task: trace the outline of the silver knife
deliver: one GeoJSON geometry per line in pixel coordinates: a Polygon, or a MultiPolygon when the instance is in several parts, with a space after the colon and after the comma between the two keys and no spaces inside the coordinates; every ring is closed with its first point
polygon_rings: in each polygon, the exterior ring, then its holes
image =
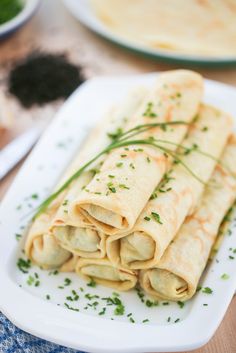
{"type": "Polygon", "coordinates": [[[31,128],[8,144],[7,146],[0,150],[0,180],[4,178],[26,155],[37,141],[42,133],[42,127],[37,126],[31,128]]]}

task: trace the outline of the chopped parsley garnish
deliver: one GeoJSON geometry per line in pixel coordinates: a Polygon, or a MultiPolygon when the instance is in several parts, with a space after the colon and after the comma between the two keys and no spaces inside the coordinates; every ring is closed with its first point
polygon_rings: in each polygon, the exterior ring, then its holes
{"type": "Polygon", "coordinates": [[[141,152],[145,151],[141,148],[137,148],[139,149],[135,149],[132,151],[137,152],[141,152]]]}
{"type": "Polygon", "coordinates": [[[143,116],[153,118],[157,117],[157,115],[153,110],[153,105],[155,105],[151,102],[148,102],[147,105],[146,109],[143,114],[143,116]]]}
{"type": "Polygon", "coordinates": [[[65,307],[70,310],[74,311],[79,312],[79,310],[80,309],[76,308],[70,306],[66,303],[64,303],[65,307]]]}
{"type": "Polygon", "coordinates": [[[196,290],[196,292],[199,292],[202,288],[202,286],[198,286],[196,290]]]}
{"type": "Polygon", "coordinates": [[[184,154],[183,152],[184,155],[188,155],[192,152],[197,150],[198,149],[198,145],[194,143],[190,148],[184,148],[184,154]]]}
{"type": "Polygon", "coordinates": [[[91,304],[94,309],[95,310],[96,310],[98,305],[99,305],[99,302],[96,301],[91,304]]]}
{"type": "Polygon", "coordinates": [[[131,169],[135,169],[135,167],[133,163],[130,163],[129,165],[131,169]]]}
{"type": "Polygon", "coordinates": [[[70,291],[72,292],[72,296],[68,296],[67,295],[66,300],[71,301],[78,301],[79,300],[79,296],[75,290],[70,291]]]}
{"type": "Polygon", "coordinates": [[[147,216],[146,217],[145,215],[144,220],[149,221],[151,220],[151,218],[147,216]]]}
{"type": "Polygon", "coordinates": [[[158,192],[162,193],[167,192],[173,189],[170,187],[169,187],[166,189],[164,189],[170,181],[176,179],[170,175],[173,171],[172,169],[167,173],[165,173],[160,184],[160,186],[157,186],[159,187],[155,189],[150,198],[150,200],[152,200],[158,197],[158,192]]]}
{"type": "Polygon", "coordinates": [[[167,322],[170,322],[171,321],[171,317],[168,317],[167,322]]]}
{"type": "Polygon", "coordinates": [[[124,184],[119,184],[119,188],[124,189],[128,189],[129,191],[130,188],[124,184]]]}
{"type": "Polygon", "coordinates": [[[47,294],[46,297],[47,300],[50,300],[51,299],[50,295],[47,294]]]}
{"type": "Polygon", "coordinates": [[[21,238],[22,236],[22,234],[16,233],[15,233],[15,237],[18,242],[21,238]]]}
{"type": "Polygon", "coordinates": [[[177,303],[181,309],[184,307],[185,303],[180,301],[177,302],[177,303]]]}
{"type": "Polygon", "coordinates": [[[104,301],[106,301],[106,305],[109,306],[110,306],[114,305],[115,307],[114,311],[114,315],[124,315],[125,311],[125,307],[123,303],[119,297],[119,294],[115,292],[113,292],[111,297],[108,297],[100,298],[104,301]]]}
{"type": "Polygon", "coordinates": [[[226,280],[230,278],[231,277],[227,274],[225,273],[221,275],[221,279],[226,280]]]}
{"type": "Polygon", "coordinates": [[[116,177],[113,175],[108,175],[108,177],[112,179],[116,177]]]}
{"type": "Polygon", "coordinates": [[[229,255],[229,259],[233,260],[234,258],[235,260],[235,257],[231,255],[229,255]]]}
{"type": "Polygon", "coordinates": [[[124,163],[120,162],[116,164],[116,167],[120,168],[124,165],[122,164],[124,163]]]}
{"type": "Polygon", "coordinates": [[[57,270],[53,270],[55,271],[51,271],[50,270],[49,275],[58,275],[59,271],[57,270]]]}
{"type": "Polygon", "coordinates": [[[37,273],[34,273],[34,275],[29,275],[28,279],[27,280],[27,284],[30,286],[35,285],[33,286],[38,287],[40,284],[39,277],[37,273]]]}
{"type": "Polygon", "coordinates": [[[93,175],[99,174],[100,173],[100,169],[96,168],[94,168],[89,171],[92,173],[93,173],[93,175]]]}
{"type": "Polygon", "coordinates": [[[97,295],[92,295],[88,293],[87,294],[86,293],[84,297],[88,299],[88,300],[97,299],[100,297],[97,295]]]}
{"type": "Polygon", "coordinates": [[[144,323],[149,322],[149,319],[145,319],[141,322],[144,323]]]}
{"type": "Polygon", "coordinates": [[[89,283],[87,283],[87,286],[92,287],[96,287],[96,283],[92,277],[89,283]]]}
{"type": "Polygon", "coordinates": [[[31,275],[30,274],[27,280],[27,284],[31,286],[34,282],[35,280],[33,276],[31,275]]]}
{"type": "Polygon", "coordinates": [[[99,312],[99,314],[100,316],[105,314],[106,310],[105,306],[102,310],[102,311],[99,312]]]}
{"type": "Polygon", "coordinates": [[[31,195],[31,198],[35,200],[37,200],[39,197],[37,193],[35,193],[31,195]]]}
{"type": "Polygon", "coordinates": [[[202,290],[203,293],[208,294],[212,294],[213,292],[213,290],[209,287],[204,287],[202,290]]]}
{"type": "Polygon", "coordinates": [[[162,224],[164,223],[162,222],[159,214],[155,212],[151,212],[151,215],[152,217],[157,223],[162,224]]]}
{"type": "Polygon", "coordinates": [[[148,157],[146,158],[148,163],[151,163],[151,159],[148,157]]]}
{"type": "Polygon", "coordinates": [[[72,283],[71,279],[67,278],[65,278],[64,282],[64,286],[68,286],[72,283]]]}
{"type": "Polygon", "coordinates": [[[108,182],[110,183],[107,183],[108,188],[110,192],[115,193],[116,193],[116,188],[115,188],[113,183],[112,182],[108,182]]]}
{"type": "Polygon", "coordinates": [[[70,301],[74,301],[73,300],[72,296],[68,296],[67,295],[66,300],[70,301]]]}
{"type": "Polygon", "coordinates": [[[118,304],[114,311],[114,314],[117,315],[124,315],[125,309],[124,305],[123,304],[119,304],[119,306],[118,304]]]}
{"type": "Polygon", "coordinates": [[[136,290],[138,296],[142,303],[146,302],[145,301],[144,299],[145,295],[140,288],[137,287],[136,290]]]}
{"type": "Polygon", "coordinates": [[[156,197],[158,196],[156,191],[154,191],[151,196],[150,199],[151,200],[158,198],[156,197]]]}
{"type": "Polygon", "coordinates": [[[178,318],[173,322],[176,323],[180,321],[180,318],[178,318]]]}
{"type": "Polygon", "coordinates": [[[152,301],[148,299],[147,299],[145,303],[147,307],[151,308],[149,307],[155,307],[159,305],[158,301],[152,301]]]}
{"type": "Polygon", "coordinates": [[[26,274],[27,272],[28,274],[28,269],[30,269],[31,265],[31,261],[29,260],[25,260],[21,258],[19,258],[17,262],[18,269],[22,272],[26,274]]]}
{"type": "Polygon", "coordinates": [[[194,123],[198,121],[199,119],[199,114],[196,114],[193,120],[191,121],[194,123]]]}
{"type": "Polygon", "coordinates": [[[112,141],[113,142],[117,140],[121,137],[123,133],[123,129],[121,128],[117,128],[114,132],[108,133],[107,134],[107,135],[112,141]]]}
{"type": "Polygon", "coordinates": [[[72,283],[71,279],[67,278],[64,279],[64,284],[62,286],[58,286],[59,289],[64,289],[64,287],[68,286],[72,283]]]}
{"type": "Polygon", "coordinates": [[[114,292],[111,294],[115,297],[119,297],[121,295],[119,293],[115,292],[114,292]]]}

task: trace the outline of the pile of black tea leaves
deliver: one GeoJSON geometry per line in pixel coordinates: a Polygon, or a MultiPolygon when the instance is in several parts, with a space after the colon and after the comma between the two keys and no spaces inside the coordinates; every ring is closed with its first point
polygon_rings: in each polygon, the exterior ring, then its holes
{"type": "Polygon", "coordinates": [[[9,74],[8,83],[8,89],[10,93],[16,97],[25,108],[29,108],[34,105],[42,105],[60,99],[64,99],[68,97],[84,80],[81,70],[81,68],[69,62],[64,54],[54,54],[39,52],[34,52],[25,59],[19,62],[16,62],[9,74]]]}

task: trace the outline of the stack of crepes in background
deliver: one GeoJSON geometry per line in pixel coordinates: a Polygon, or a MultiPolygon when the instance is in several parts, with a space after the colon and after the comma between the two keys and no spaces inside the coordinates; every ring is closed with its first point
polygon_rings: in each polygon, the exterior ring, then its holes
{"type": "Polygon", "coordinates": [[[154,141],[158,144],[159,148],[146,144],[131,143],[127,146],[117,148],[102,156],[85,172],[79,177],[50,204],[46,211],[39,215],[33,223],[28,234],[25,247],[26,255],[35,263],[44,268],[59,268],[64,271],[74,270],[85,278],[92,278],[98,283],[120,290],[129,290],[139,283],[145,291],[159,298],[171,300],[187,300],[195,293],[199,279],[206,265],[211,248],[216,238],[222,220],[235,199],[236,193],[236,139],[232,134],[232,120],[227,114],[213,107],[201,103],[203,96],[203,81],[201,76],[194,72],[185,70],[177,70],[161,74],[153,87],[147,90],[140,89],[132,93],[124,104],[113,109],[92,133],[61,181],[58,187],[75,171],[102,149],[109,144],[109,136],[113,138],[121,132],[132,129],[139,125],[154,123],[164,123],[133,136],[131,140],[154,141]]]}

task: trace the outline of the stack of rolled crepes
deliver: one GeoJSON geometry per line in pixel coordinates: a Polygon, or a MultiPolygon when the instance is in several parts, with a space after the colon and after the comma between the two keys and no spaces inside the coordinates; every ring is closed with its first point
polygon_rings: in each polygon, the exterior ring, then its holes
{"type": "Polygon", "coordinates": [[[236,198],[236,139],[232,134],[232,120],[227,114],[201,102],[203,97],[203,80],[197,73],[185,70],[177,70],[161,74],[152,89],[139,89],[131,94],[123,104],[109,111],[106,117],[92,133],[56,189],[66,181],[71,175],[109,143],[109,136],[113,138],[123,131],[136,131],[137,126],[153,123],[163,123],[142,131],[131,139],[129,144],[112,150],[102,156],[53,200],[47,209],[35,219],[28,233],[25,248],[26,255],[35,263],[46,269],[51,268],[59,268],[64,271],[74,270],[85,278],[92,278],[98,283],[120,290],[129,290],[139,283],[146,292],[158,298],[172,300],[188,300],[193,296],[202,273],[207,263],[211,248],[215,241],[222,220],[236,198]],[[158,148],[145,142],[154,141],[158,148]]]}

